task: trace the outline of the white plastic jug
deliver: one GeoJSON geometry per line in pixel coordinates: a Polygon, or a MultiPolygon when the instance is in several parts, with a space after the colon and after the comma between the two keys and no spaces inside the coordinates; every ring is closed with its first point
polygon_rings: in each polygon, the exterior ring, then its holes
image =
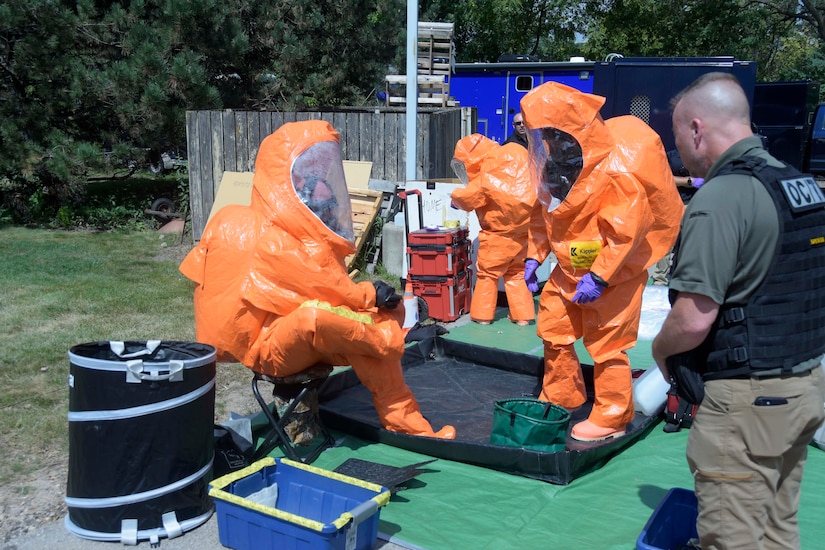
{"type": "Polygon", "coordinates": [[[405,287],[404,301],[405,313],[405,320],[402,328],[407,329],[411,328],[419,321],[418,298],[414,295],[413,290],[412,283],[408,280],[405,287]]]}
{"type": "Polygon", "coordinates": [[[662,412],[666,403],[667,397],[667,392],[670,388],[669,382],[665,380],[658,367],[652,365],[639,377],[633,380],[633,396],[635,410],[647,416],[653,416],[662,412]]]}
{"type": "Polygon", "coordinates": [[[813,437],[813,442],[819,449],[825,450],[825,424],[823,424],[815,433],[813,437]]]}

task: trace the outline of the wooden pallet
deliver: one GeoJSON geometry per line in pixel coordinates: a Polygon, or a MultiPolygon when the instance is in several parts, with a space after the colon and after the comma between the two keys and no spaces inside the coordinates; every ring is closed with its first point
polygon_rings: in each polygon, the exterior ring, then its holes
{"type": "MultiPolygon", "coordinates": [[[[418,89],[418,95],[417,100],[419,105],[431,105],[445,107],[449,106],[452,107],[457,105],[456,101],[449,98],[449,86],[444,75],[417,75],[418,89]]],[[[385,75],[386,95],[386,101],[388,106],[406,104],[406,95],[393,95],[393,89],[397,84],[405,88],[407,79],[406,75],[385,75]]]]}
{"type": "Polygon", "coordinates": [[[365,237],[369,234],[373,222],[381,207],[383,196],[383,192],[366,189],[359,189],[349,188],[349,195],[352,207],[352,216],[355,239],[356,252],[346,258],[346,263],[348,271],[352,269],[352,265],[360,253],[363,246],[366,241],[365,237]]]}
{"type": "MultiPolygon", "coordinates": [[[[454,24],[438,22],[418,22],[417,51],[417,96],[419,105],[442,107],[456,106],[456,101],[450,98],[450,83],[453,55],[453,36],[454,24]]],[[[406,95],[398,93],[398,89],[406,86],[406,75],[387,75],[385,79],[386,85],[386,103],[388,105],[406,105],[406,95]]]]}

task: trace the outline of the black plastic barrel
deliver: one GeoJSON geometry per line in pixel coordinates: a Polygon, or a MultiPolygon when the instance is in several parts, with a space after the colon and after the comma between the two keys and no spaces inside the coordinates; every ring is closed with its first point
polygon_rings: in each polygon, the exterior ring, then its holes
{"type": "Polygon", "coordinates": [[[86,343],[70,348],[69,405],[69,460],[66,502],[69,512],[65,520],[65,527],[75,535],[93,540],[118,541],[129,544],[148,539],[153,542],[163,537],[172,538],[205,522],[214,510],[207,492],[213,457],[213,435],[215,395],[216,351],[211,345],[190,342],[139,341],[86,343]]]}

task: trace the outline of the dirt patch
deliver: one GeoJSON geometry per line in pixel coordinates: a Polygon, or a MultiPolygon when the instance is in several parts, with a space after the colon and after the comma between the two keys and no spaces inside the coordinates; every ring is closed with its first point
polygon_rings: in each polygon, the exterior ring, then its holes
{"type": "Polygon", "coordinates": [[[55,521],[65,516],[67,510],[64,502],[68,457],[60,457],[45,468],[6,486],[0,493],[0,541],[4,543],[21,536],[41,526],[55,521]]]}
{"type": "Polygon", "coordinates": [[[179,264],[194,246],[190,235],[185,235],[182,240],[180,234],[172,234],[158,233],[158,238],[160,242],[160,250],[154,258],[159,261],[170,261],[179,264]]]}

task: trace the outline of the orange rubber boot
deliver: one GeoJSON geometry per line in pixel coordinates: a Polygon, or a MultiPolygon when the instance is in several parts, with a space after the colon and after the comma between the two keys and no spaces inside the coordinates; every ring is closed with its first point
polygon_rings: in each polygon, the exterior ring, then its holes
{"type": "Polygon", "coordinates": [[[572,427],[571,437],[577,440],[587,442],[602,441],[623,436],[626,432],[627,425],[632,421],[635,414],[632,395],[632,379],[629,361],[626,352],[618,352],[614,357],[601,361],[596,361],[594,365],[594,387],[596,398],[593,408],[588,419],[572,427]]]}
{"type": "Polygon", "coordinates": [[[422,416],[418,404],[411,391],[393,395],[383,395],[378,399],[373,396],[378,414],[383,426],[388,430],[412,435],[448,439],[456,439],[455,427],[447,425],[437,432],[434,431],[430,423],[422,416]]]}
{"type": "Polygon", "coordinates": [[[508,317],[510,321],[521,326],[526,326],[537,317],[535,311],[536,306],[532,293],[528,290],[524,280],[524,273],[523,260],[515,260],[506,273],[504,277],[504,287],[509,309],[509,313],[508,317]]]}
{"type": "Polygon", "coordinates": [[[377,413],[383,427],[388,430],[411,435],[451,439],[456,439],[455,427],[447,425],[436,433],[431,425],[422,415],[418,404],[412,392],[404,380],[400,361],[388,364],[371,357],[359,356],[352,358],[352,366],[359,379],[371,393],[377,413]]]}
{"type": "Polygon", "coordinates": [[[570,437],[579,441],[588,442],[592,442],[603,441],[623,436],[627,432],[623,429],[607,428],[596,425],[588,419],[574,425],[570,433],[570,437]]]}
{"type": "Polygon", "coordinates": [[[544,342],[544,366],[543,387],[538,399],[559,405],[569,410],[573,410],[584,404],[587,399],[580,363],[573,344],[568,345],[554,346],[549,342],[544,342]]]}

